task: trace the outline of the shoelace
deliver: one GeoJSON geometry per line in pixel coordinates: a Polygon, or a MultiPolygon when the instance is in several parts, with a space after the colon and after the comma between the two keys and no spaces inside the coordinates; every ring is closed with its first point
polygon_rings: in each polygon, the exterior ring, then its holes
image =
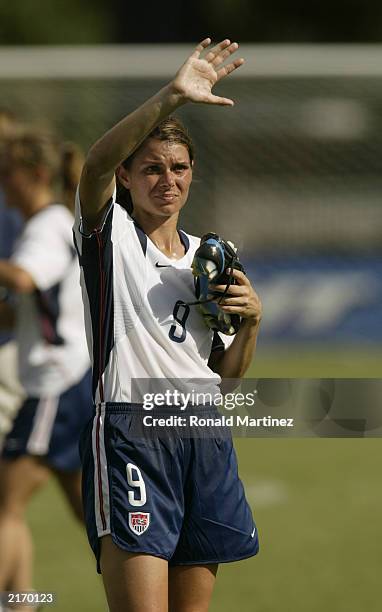
{"type": "Polygon", "coordinates": [[[229,264],[225,268],[225,269],[229,268],[231,271],[228,278],[224,292],[222,293],[219,292],[217,295],[212,293],[212,298],[207,298],[203,300],[198,300],[191,302],[181,302],[182,305],[187,306],[192,306],[204,304],[214,301],[218,296],[219,298],[217,304],[220,304],[222,300],[227,294],[232,283],[233,279],[233,271],[236,261],[238,261],[236,254],[231,256],[229,264]]]}

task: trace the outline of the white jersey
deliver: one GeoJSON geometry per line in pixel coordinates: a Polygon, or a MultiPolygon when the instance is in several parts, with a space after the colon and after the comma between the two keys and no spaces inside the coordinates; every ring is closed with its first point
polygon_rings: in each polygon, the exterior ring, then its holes
{"type": "Polygon", "coordinates": [[[52,204],[34,215],[27,221],[21,234],[16,242],[11,262],[27,271],[32,277],[37,289],[33,293],[21,295],[18,304],[16,335],[19,357],[19,375],[20,381],[29,396],[58,395],[79,381],[90,366],[86,342],[82,301],[79,280],[79,264],[72,242],[72,229],[73,217],[65,206],[58,204],[52,204]]]}
{"type": "Polygon", "coordinates": [[[77,191],[74,232],[76,248],[79,254],[88,346],[93,364],[93,393],[96,402],[139,403],[141,387],[147,391],[147,379],[154,380],[151,392],[160,392],[160,379],[167,390],[170,379],[177,390],[185,393],[194,391],[197,378],[197,392],[218,393],[221,379],[207,365],[212,350],[224,348],[222,340],[207,327],[198,309],[183,303],[196,301],[191,263],[200,239],[178,231],[187,253],[178,260],[171,259],[161,252],[115,199],[110,203],[102,227],[87,236],[82,230],[79,196],[77,191]]]}

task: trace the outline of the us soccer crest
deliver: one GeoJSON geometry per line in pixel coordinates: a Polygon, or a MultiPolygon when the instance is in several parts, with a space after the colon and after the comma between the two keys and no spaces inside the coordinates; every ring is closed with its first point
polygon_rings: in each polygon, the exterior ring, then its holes
{"type": "Polygon", "coordinates": [[[132,531],[137,535],[141,535],[148,529],[150,522],[150,513],[136,512],[129,512],[129,526],[132,531]]]}

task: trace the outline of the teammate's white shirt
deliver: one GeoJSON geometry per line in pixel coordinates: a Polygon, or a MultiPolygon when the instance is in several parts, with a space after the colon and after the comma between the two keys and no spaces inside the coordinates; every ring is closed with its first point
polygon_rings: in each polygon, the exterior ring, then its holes
{"type": "Polygon", "coordinates": [[[72,229],[73,217],[65,206],[53,203],[36,214],[27,221],[21,234],[16,242],[11,262],[27,271],[32,277],[37,288],[34,293],[21,295],[18,304],[16,335],[19,357],[19,375],[20,381],[29,396],[59,395],[80,380],[90,366],[86,342],[82,301],[79,280],[79,265],[72,241],[72,229]]]}
{"type": "Polygon", "coordinates": [[[206,325],[197,307],[177,305],[178,301],[189,302],[196,301],[191,266],[194,253],[201,239],[179,232],[187,253],[179,260],[170,259],[163,254],[135,223],[122,206],[115,202],[115,193],[101,228],[87,236],[82,231],[79,195],[77,191],[74,232],[76,245],[80,257],[82,285],[88,346],[93,364],[93,390],[96,402],[137,402],[141,400],[139,379],[146,379],[145,391],[157,392],[170,388],[167,380],[172,379],[174,388],[182,392],[219,393],[220,377],[206,365],[211,353],[213,333],[206,325]],[[147,379],[155,379],[152,388],[148,390],[147,379]],[[161,390],[159,379],[164,381],[161,390]]]}

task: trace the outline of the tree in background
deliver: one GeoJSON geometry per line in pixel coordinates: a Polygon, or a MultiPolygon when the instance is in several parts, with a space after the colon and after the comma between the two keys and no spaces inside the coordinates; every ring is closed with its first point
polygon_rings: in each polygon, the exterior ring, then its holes
{"type": "Polygon", "coordinates": [[[114,0],[116,23],[116,39],[120,42],[189,42],[202,39],[206,34],[216,40],[224,38],[229,30],[230,37],[244,42],[376,42],[382,40],[382,3],[378,0],[310,0],[196,0],[171,0],[164,2],[129,3],[125,0],[114,0]]]}
{"type": "Polygon", "coordinates": [[[2,45],[67,44],[81,44],[104,43],[112,42],[114,26],[113,22],[114,16],[111,8],[112,2],[101,0],[21,0],[21,2],[10,2],[5,0],[0,3],[0,40],[2,45]]]}
{"type": "Polygon", "coordinates": [[[228,29],[231,38],[246,42],[377,42],[382,41],[382,2],[378,0],[308,0],[180,0],[149,0],[145,2],[122,0],[27,0],[15,2],[4,1],[0,3],[0,39],[2,44],[86,44],[109,43],[188,42],[200,40],[207,35],[216,40],[226,37],[228,29]]]}

